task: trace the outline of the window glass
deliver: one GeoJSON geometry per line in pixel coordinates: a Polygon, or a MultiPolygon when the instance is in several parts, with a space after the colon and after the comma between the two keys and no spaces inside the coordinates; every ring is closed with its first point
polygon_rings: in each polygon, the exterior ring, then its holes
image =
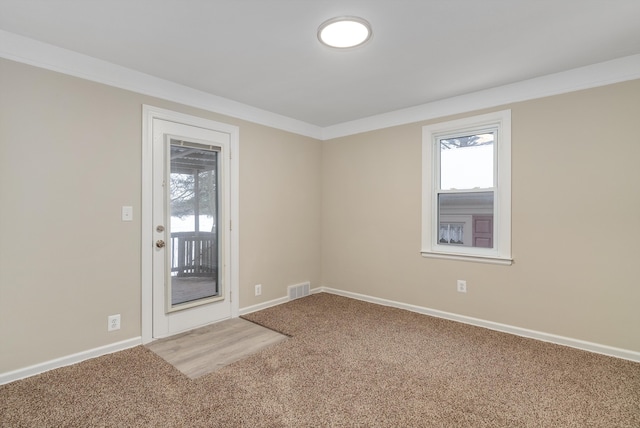
{"type": "Polygon", "coordinates": [[[495,132],[484,133],[452,138],[443,138],[439,139],[440,149],[440,188],[444,190],[463,189],[481,189],[494,187],[494,162],[495,132]]]}
{"type": "Polygon", "coordinates": [[[512,264],[511,251],[511,110],[503,110],[485,114],[425,125],[423,129],[422,210],[422,253],[424,257],[482,262],[508,265],[512,264]]]}
{"type": "Polygon", "coordinates": [[[170,277],[167,283],[171,298],[171,309],[184,304],[222,296],[219,242],[217,232],[217,226],[219,219],[219,195],[218,182],[220,159],[218,148],[197,143],[181,141],[172,139],[170,149],[170,174],[169,178],[170,218],[170,242],[167,253],[170,264],[170,277]]]}
{"type": "Polygon", "coordinates": [[[494,192],[465,192],[463,193],[446,193],[438,195],[438,223],[439,227],[438,244],[443,245],[452,245],[466,247],[493,248],[493,224],[494,202],[494,192]]]}

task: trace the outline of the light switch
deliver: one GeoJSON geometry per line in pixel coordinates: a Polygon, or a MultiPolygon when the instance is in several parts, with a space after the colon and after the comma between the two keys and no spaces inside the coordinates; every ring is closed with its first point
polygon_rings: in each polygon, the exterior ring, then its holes
{"type": "Polygon", "coordinates": [[[132,206],[122,206],[122,221],[132,221],[133,219],[133,210],[132,206]]]}

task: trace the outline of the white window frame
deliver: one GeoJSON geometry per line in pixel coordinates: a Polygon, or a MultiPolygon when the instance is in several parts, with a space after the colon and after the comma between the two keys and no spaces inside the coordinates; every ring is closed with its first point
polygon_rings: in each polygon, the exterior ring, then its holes
{"type": "Polygon", "coordinates": [[[422,157],[422,243],[421,254],[425,257],[511,265],[513,261],[511,253],[511,109],[423,126],[422,157]],[[495,144],[494,160],[495,187],[488,190],[494,192],[493,233],[493,248],[483,248],[441,245],[438,240],[439,233],[437,196],[440,170],[439,139],[445,136],[468,136],[489,128],[497,128],[497,136],[495,144]]]}

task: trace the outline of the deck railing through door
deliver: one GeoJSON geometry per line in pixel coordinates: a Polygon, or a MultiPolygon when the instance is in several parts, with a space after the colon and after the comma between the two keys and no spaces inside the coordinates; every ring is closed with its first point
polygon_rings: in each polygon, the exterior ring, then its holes
{"type": "Polygon", "coordinates": [[[215,232],[175,232],[171,234],[171,275],[181,277],[206,277],[216,273],[217,269],[217,262],[218,258],[215,232]]]}

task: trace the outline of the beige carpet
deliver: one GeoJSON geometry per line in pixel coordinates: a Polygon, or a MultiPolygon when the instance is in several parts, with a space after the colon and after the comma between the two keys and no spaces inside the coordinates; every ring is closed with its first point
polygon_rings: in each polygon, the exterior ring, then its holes
{"type": "Polygon", "coordinates": [[[192,381],[143,346],[56,370],[0,387],[0,427],[140,427],[578,427],[640,427],[640,364],[518,337],[327,294],[314,295],[246,316],[251,320],[287,334],[293,337],[209,375],[192,381]]]}

